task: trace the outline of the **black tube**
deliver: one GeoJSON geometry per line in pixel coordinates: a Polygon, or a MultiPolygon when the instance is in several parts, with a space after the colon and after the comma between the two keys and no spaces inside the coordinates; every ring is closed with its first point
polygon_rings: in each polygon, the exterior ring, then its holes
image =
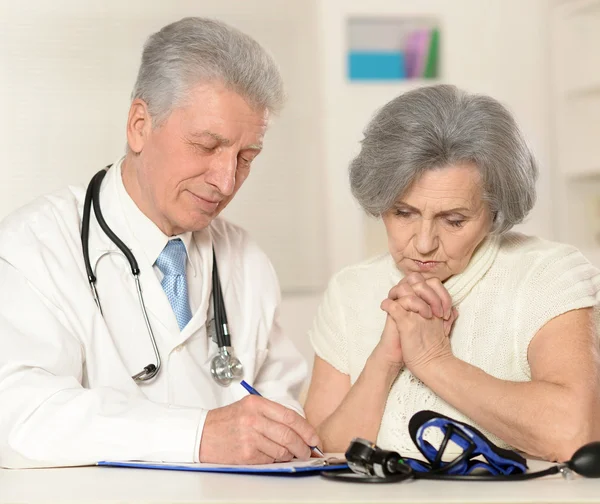
{"type": "Polygon", "coordinates": [[[129,249],[110,228],[104,219],[100,206],[99,199],[100,188],[103,179],[106,174],[106,170],[101,170],[92,180],[92,202],[96,218],[103,231],[120,250],[126,257],[130,265],[131,269],[133,275],[139,275],[140,269],[134,256],[129,249]]]}
{"type": "Polygon", "coordinates": [[[231,342],[230,335],[225,333],[225,327],[228,323],[221,286],[218,269],[215,251],[213,246],[213,258],[212,281],[213,302],[217,340],[218,347],[231,347],[231,342]]]}
{"type": "Polygon", "coordinates": [[[83,256],[88,279],[91,284],[95,284],[96,280],[90,261],[89,252],[89,232],[92,197],[94,182],[97,175],[97,173],[92,179],[88,185],[85,196],[82,220],[81,236],[83,256]]]}

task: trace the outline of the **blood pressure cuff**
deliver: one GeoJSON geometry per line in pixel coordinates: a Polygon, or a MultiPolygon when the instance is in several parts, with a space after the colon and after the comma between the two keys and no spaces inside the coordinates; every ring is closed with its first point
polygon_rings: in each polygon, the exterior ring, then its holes
{"type": "Polygon", "coordinates": [[[409,423],[409,432],[412,440],[427,462],[409,458],[403,458],[415,472],[437,472],[445,474],[465,475],[482,470],[492,475],[507,475],[524,473],[527,469],[526,460],[514,451],[498,447],[477,429],[469,425],[433,411],[423,410],[414,414],[409,423]],[[424,439],[425,430],[432,428],[439,429],[444,437],[438,449],[424,439]],[[452,460],[442,461],[443,454],[450,440],[464,451],[452,460]]]}

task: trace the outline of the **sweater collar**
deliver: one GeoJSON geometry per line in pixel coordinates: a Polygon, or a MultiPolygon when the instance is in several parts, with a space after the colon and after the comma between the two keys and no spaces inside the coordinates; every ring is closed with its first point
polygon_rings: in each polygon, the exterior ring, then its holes
{"type": "MultiPolygon", "coordinates": [[[[443,283],[451,297],[455,306],[465,299],[474,286],[480,281],[487,272],[493,263],[497,255],[500,245],[500,238],[495,235],[488,235],[483,241],[476,250],[465,270],[459,274],[451,277],[443,283]]],[[[396,285],[405,275],[398,270],[390,254],[389,256],[393,269],[392,280],[396,285]]]]}

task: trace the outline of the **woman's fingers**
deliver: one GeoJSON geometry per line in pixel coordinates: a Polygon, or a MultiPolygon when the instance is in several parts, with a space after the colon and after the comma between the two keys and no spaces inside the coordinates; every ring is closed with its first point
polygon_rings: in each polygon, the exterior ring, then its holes
{"type": "Polygon", "coordinates": [[[394,300],[404,295],[409,295],[414,292],[412,286],[418,283],[425,283],[425,278],[421,274],[417,273],[411,273],[405,277],[389,291],[388,296],[390,299],[394,300]]]}
{"type": "Polygon", "coordinates": [[[456,308],[452,306],[450,316],[448,320],[444,320],[444,333],[447,338],[449,336],[454,323],[458,316],[458,312],[456,308]]]}
{"type": "Polygon", "coordinates": [[[421,274],[416,272],[412,272],[405,276],[406,277],[402,280],[404,281],[410,285],[413,285],[417,283],[421,283],[426,281],[425,277],[421,274]]]}
{"type": "Polygon", "coordinates": [[[381,303],[381,308],[388,313],[391,317],[395,319],[395,315],[397,315],[399,309],[401,308],[408,311],[420,314],[424,318],[428,319],[432,318],[433,314],[432,310],[429,304],[427,303],[417,295],[402,296],[396,300],[386,299],[381,303]]]}
{"type": "Polygon", "coordinates": [[[439,280],[437,282],[431,281],[434,279],[426,280],[421,274],[413,273],[408,275],[388,292],[388,297],[393,300],[398,300],[403,297],[418,296],[430,306],[433,314],[437,317],[447,319],[450,313],[452,300],[449,295],[439,280]]]}
{"type": "Polygon", "coordinates": [[[443,315],[440,315],[440,317],[447,321],[451,317],[452,311],[452,299],[450,295],[442,283],[438,278],[429,278],[426,282],[429,287],[436,293],[440,300],[442,308],[443,315]]]}
{"type": "Polygon", "coordinates": [[[428,304],[429,304],[431,308],[433,313],[436,317],[443,318],[445,313],[444,310],[443,302],[438,292],[427,283],[417,283],[411,286],[417,296],[418,296],[428,304]]]}
{"type": "Polygon", "coordinates": [[[392,300],[396,300],[401,297],[414,294],[414,291],[411,285],[410,285],[405,282],[401,281],[401,282],[394,286],[388,293],[388,298],[392,300]]]}

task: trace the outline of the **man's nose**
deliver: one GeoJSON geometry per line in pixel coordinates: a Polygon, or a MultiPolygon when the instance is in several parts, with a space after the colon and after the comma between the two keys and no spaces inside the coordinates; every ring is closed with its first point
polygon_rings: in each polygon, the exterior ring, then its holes
{"type": "Polygon", "coordinates": [[[208,177],[206,179],[208,183],[216,187],[220,194],[224,196],[230,196],[233,192],[235,187],[237,166],[237,156],[227,152],[224,152],[212,158],[208,177]]]}
{"type": "Polygon", "coordinates": [[[438,238],[437,227],[433,220],[421,219],[417,225],[418,227],[414,238],[415,244],[415,248],[421,255],[425,256],[435,251],[438,247],[439,243],[438,238]]]}

